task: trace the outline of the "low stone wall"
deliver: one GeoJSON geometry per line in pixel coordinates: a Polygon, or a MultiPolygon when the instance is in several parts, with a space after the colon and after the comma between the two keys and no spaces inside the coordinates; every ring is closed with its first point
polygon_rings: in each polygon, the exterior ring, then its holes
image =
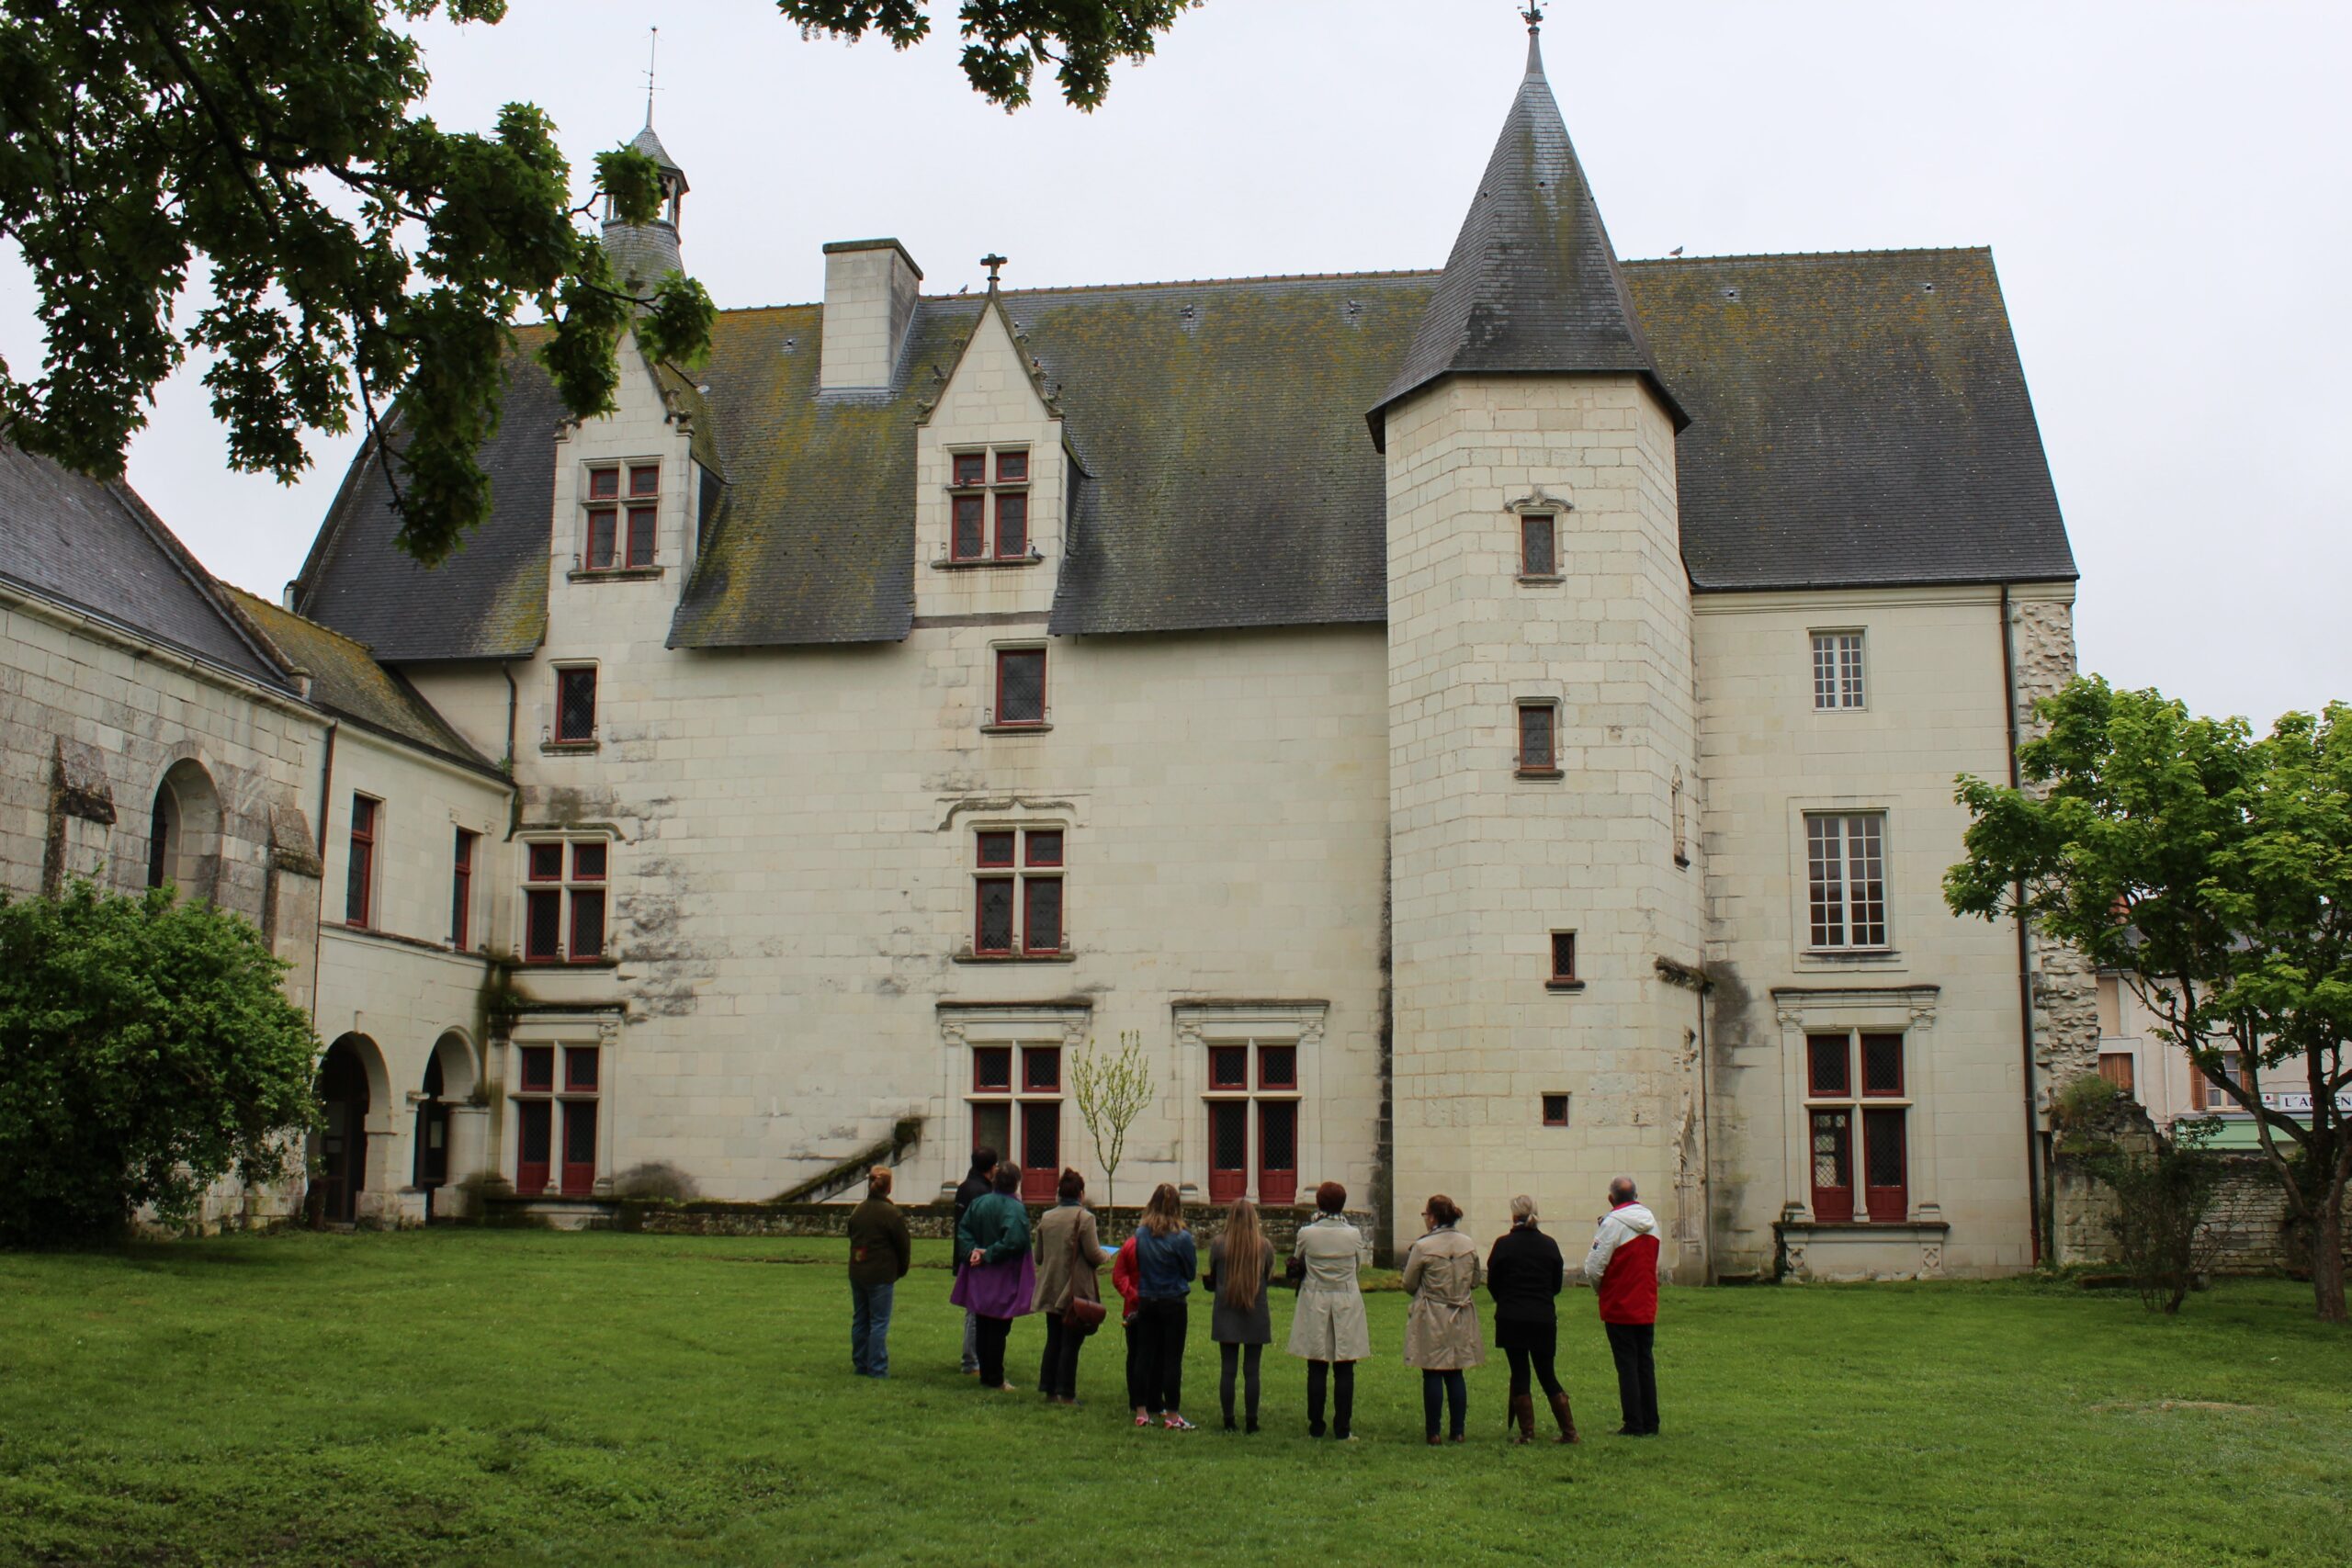
{"type": "MultiPolygon", "coordinates": [[[[547,1201],[499,1197],[486,1200],[492,1222],[570,1224],[663,1235],[817,1237],[842,1235],[854,1203],[753,1203],[699,1201],[683,1202],[625,1201],[564,1203],[562,1215],[548,1211],[547,1201]]],[[[901,1207],[912,1236],[924,1239],[950,1240],[955,1221],[952,1203],[938,1201],[901,1207]]],[[[1261,1208],[1261,1225],[1280,1251],[1287,1251],[1300,1225],[1314,1217],[1309,1208],[1261,1208]]],[[[1185,1221],[1204,1248],[1218,1233],[1226,1212],[1223,1206],[1187,1205],[1185,1221]]],[[[1140,1210],[1124,1205],[1114,1210],[1094,1209],[1105,1238],[1124,1237],[1136,1226],[1140,1210]]],[[[1370,1241],[1374,1221],[1370,1212],[1350,1211],[1347,1217],[1370,1241]]],[[[1033,1217],[1046,1213],[1052,1205],[1029,1204],[1033,1217]]]]}
{"type": "MultiPolygon", "coordinates": [[[[2205,1226],[2215,1274],[2242,1275],[2309,1270],[2310,1236],[2290,1220],[2286,1194],[2265,1155],[2234,1152],[2216,1155],[2226,1168],[2205,1226]]],[[[2063,1152],[2057,1156],[2053,1193],[2057,1261],[2061,1266],[2109,1264],[2116,1261],[2116,1248],[2109,1223],[2115,1203],[2113,1193],[2092,1175],[2085,1156],[2063,1152]]],[[[2352,1260],[2352,1236],[2346,1237],[2346,1254],[2352,1260]]]]}

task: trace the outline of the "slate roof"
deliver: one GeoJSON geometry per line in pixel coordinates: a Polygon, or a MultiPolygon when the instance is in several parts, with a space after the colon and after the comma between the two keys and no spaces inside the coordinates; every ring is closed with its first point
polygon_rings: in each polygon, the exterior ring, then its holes
{"type": "Polygon", "coordinates": [[[1692,421],[1677,440],[1683,560],[1699,591],[2073,580],[2077,575],[1990,251],[1973,249],[1629,262],[1624,274],[1667,378],[1683,397],[1692,421]]]}
{"type": "Polygon", "coordinates": [[[494,765],[454,729],[406,680],[379,664],[364,645],[247,592],[231,587],[225,589],[237,609],[251,620],[289,667],[308,672],[312,678],[309,702],[338,717],[483,773],[503,778],[494,765]]]}
{"type": "Polygon", "coordinates": [[[1662,383],[1600,212],[1543,71],[1538,41],[1532,28],[1526,73],[1419,329],[1369,418],[1375,444],[1384,443],[1386,408],[1431,382],[1450,374],[1544,375],[1640,374],[1652,383],[1681,425],[1681,410],[1662,383]]]}
{"type": "Polygon", "coordinates": [[[510,361],[512,372],[500,423],[480,457],[493,484],[493,513],[442,570],[426,569],[398,551],[392,541],[399,525],[386,480],[368,446],[356,456],[298,580],[298,611],[368,646],[385,662],[526,658],[545,637],[557,433],[566,415],[549,377],[530,355],[540,334],[526,328],[517,334],[525,352],[510,361]]]}
{"type": "Polygon", "coordinates": [[[64,604],[145,639],[172,648],[234,674],[282,690],[290,690],[280,672],[228,609],[219,586],[127,484],[92,479],[0,440],[0,576],[34,594],[64,604]]]}

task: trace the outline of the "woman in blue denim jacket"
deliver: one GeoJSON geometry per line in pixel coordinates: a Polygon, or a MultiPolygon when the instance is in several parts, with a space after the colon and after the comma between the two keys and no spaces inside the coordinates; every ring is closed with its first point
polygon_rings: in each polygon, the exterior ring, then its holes
{"type": "MultiPolygon", "coordinates": [[[[1137,1322],[1143,1342],[1146,1403],[1162,1411],[1165,1429],[1189,1431],[1195,1427],[1181,1415],[1182,1362],[1188,1323],[1188,1295],[1198,1263],[1194,1238],[1184,1224],[1181,1201],[1174,1186],[1163,1182],[1152,1192],[1135,1238],[1139,1281],[1137,1322]]],[[[1136,1425],[1148,1426],[1148,1416],[1137,1416],[1136,1425]]]]}

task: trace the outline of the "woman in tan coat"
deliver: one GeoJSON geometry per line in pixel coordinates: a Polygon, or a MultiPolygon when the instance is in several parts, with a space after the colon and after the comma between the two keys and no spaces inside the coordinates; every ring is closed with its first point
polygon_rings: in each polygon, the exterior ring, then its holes
{"type": "Polygon", "coordinates": [[[1039,1220],[1035,1227],[1036,1281],[1032,1311],[1046,1314],[1046,1336],[1041,1365],[1039,1391],[1047,1403],[1077,1406],[1076,1382],[1080,1350],[1093,1326],[1076,1324],[1069,1312],[1073,1299],[1100,1303],[1097,1272],[1102,1257],[1095,1217],[1083,1204],[1084,1180],[1076,1169],[1064,1168],[1057,1184],[1057,1206],[1039,1220]]]}
{"type": "Polygon", "coordinates": [[[1332,1388],[1336,1417],[1330,1430],[1336,1440],[1352,1441],[1353,1363],[1370,1356],[1367,1315],[1358,1283],[1358,1269],[1363,1248],[1362,1235],[1344,1217],[1347,1190],[1340,1182],[1326,1181],[1317,1189],[1317,1219],[1297,1230],[1289,1273],[1299,1288],[1288,1345],[1289,1353],[1308,1360],[1309,1436],[1324,1437],[1327,1382],[1332,1388]]]}
{"type": "Polygon", "coordinates": [[[1408,1250],[1401,1282],[1413,1298],[1408,1316],[1404,1359],[1422,1371],[1426,1438],[1429,1445],[1466,1440],[1466,1369],[1482,1365],[1484,1359],[1475,1293],[1485,1272],[1476,1245],[1454,1228],[1463,1212],[1448,1196],[1430,1196],[1422,1214],[1429,1230],[1408,1250]],[[1440,1415],[1450,1415],[1448,1436],[1441,1438],[1440,1415]]]}

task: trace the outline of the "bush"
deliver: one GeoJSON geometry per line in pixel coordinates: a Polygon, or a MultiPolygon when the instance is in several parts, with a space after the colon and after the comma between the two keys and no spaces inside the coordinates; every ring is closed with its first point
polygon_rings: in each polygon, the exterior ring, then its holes
{"type": "Polygon", "coordinates": [[[681,1168],[664,1160],[639,1164],[616,1175],[611,1183],[612,1196],[624,1200],[683,1202],[694,1201],[700,1195],[696,1179],[681,1168]]]}
{"type": "Polygon", "coordinates": [[[2208,1269],[2218,1239],[2205,1223],[2222,1176],[2221,1162],[2187,1140],[2159,1140],[2152,1153],[2116,1152],[2094,1158],[2093,1172],[2116,1193],[2116,1206],[2108,1222],[2124,1270],[2149,1310],[2175,1314],[2199,1276],[2208,1269]]]}
{"type": "Polygon", "coordinates": [[[13,900],[0,891],[0,1244],[54,1243],[117,1235],[143,1204],[164,1224],[186,1224],[213,1180],[232,1173],[250,1183],[282,1179],[318,1113],[313,1084],[318,1043],[306,1018],[282,994],[280,963],[249,923],[206,902],[177,903],[167,890],[123,897],[77,884],[60,897],[13,900]]]}

